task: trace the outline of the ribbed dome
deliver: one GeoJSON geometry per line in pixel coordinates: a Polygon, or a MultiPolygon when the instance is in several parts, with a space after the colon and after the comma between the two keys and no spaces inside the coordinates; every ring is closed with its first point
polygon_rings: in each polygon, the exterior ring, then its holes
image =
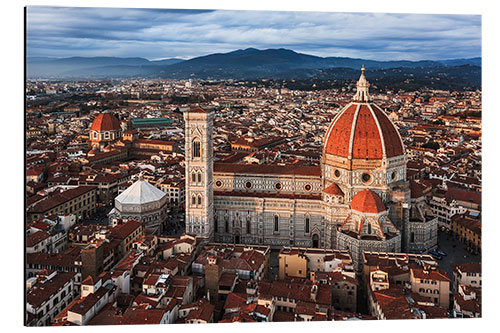
{"type": "Polygon", "coordinates": [[[109,112],[103,112],[98,115],[94,120],[91,126],[90,130],[99,131],[109,131],[120,130],[120,122],[114,115],[109,112]]]}
{"type": "Polygon", "coordinates": [[[365,189],[357,193],[353,198],[351,202],[351,209],[364,213],[379,213],[386,210],[386,208],[382,200],[376,193],[369,189],[365,189]]]}
{"type": "Polygon", "coordinates": [[[326,133],[324,143],[324,153],[345,158],[364,160],[376,160],[403,155],[404,151],[402,142],[397,130],[383,110],[379,107],[371,102],[371,98],[368,93],[368,89],[369,85],[362,73],[357,85],[358,90],[352,102],[342,109],[332,122],[326,133]]]}

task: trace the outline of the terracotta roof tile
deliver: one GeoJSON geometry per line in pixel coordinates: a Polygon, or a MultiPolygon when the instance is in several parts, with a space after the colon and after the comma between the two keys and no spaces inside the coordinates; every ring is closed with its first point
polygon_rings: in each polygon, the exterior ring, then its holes
{"type": "Polygon", "coordinates": [[[376,193],[369,189],[365,189],[357,193],[353,198],[351,202],[351,208],[360,212],[367,213],[377,213],[387,210],[382,200],[376,193]]]}
{"type": "Polygon", "coordinates": [[[94,120],[91,126],[90,130],[101,131],[119,130],[121,128],[119,120],[112,114],[109,112],[103,112],[98,115],[94,120]]]}
{"type": "Polygon", "coordinates": [[[324,193],[341,196],[345,195],[336,183],[333,183],[327,187],[324,191],[324,193]]]}

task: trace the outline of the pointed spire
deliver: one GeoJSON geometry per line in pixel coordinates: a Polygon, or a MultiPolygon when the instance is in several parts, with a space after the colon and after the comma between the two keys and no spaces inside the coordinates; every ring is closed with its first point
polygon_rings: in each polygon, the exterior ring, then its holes
{"type": "Polygon", "coordinates": [[[369,94],[369,87],[370,85],[366,79],[364,75],[364,70],[365,72],[364,64],[361,69],[361,75],[357,83],[357,91],[353,99],[358,102],[367,102],[371,100],[371,98],[369,94]]]}

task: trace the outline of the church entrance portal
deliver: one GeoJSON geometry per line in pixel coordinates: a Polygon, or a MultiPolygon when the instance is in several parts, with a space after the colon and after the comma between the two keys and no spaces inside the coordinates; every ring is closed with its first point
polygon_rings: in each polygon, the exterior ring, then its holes
{"type": "Polygon", "coordinates": [[[319,248],[319,236],[316,234],[314,234],[312,238],[312,244],[313,242],[312,247],[315,248],[319,248]]]}

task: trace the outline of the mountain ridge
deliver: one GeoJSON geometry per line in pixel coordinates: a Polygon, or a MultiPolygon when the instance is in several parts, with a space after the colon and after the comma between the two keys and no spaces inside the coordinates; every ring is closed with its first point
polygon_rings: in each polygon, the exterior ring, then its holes
{"type": "Polygon", "coordinates": [[[176,58],[170,58],[153,61],[139,57],[91,57],[43,58],[39,57],[27,59],[27,72],[28,78],[80,78],[153,77],[177,79],[195,78],[200,79],[230,79],[277,78],[289,78],[295,75],[299,78],[312,78],[320,76],[331,69],[338,68],[354,69],[358,71],[364,65],[367,70],[376,70],[397,68],[424,69],[450,68],[465,65],[477,66],[480,70],[482,58],[478,57],[465,59],[425,60],[416,61],[400,60],[381,61],[357,58],[343,57],[321,57],[298,52],[284,48],[260,50],[255,48],[247,48],[224,53],[213,53],[185,60],[176,58]]]}

